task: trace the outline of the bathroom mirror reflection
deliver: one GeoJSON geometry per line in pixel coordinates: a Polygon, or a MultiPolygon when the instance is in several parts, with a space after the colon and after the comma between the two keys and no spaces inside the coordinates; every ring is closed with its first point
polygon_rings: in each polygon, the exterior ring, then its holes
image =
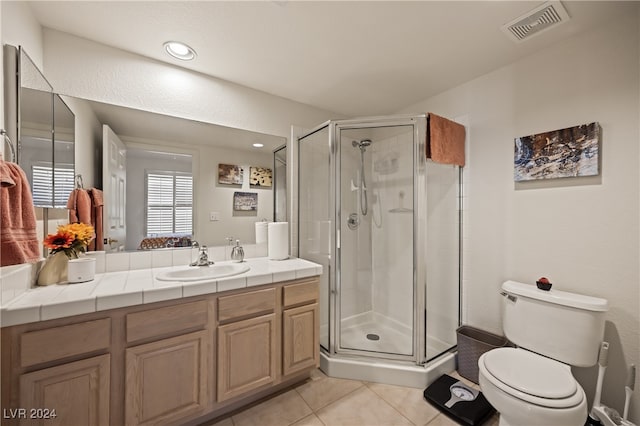
{"type": "MultiPolygon", "coordinates": [[[[79,126],[89,130],[87,134],[97,135],[93,145],[96,155],[102,155],[102,125],[108,126],[125,145],[119,154],[126,156],[126,186],[123,211],[126,228],[126,242],[116,241],[105,245],[105,251],[149,249],[162,247],[155,238],[168,242],[167,246],[182,245],[181,237],[188,236],[196,240],[202,245],[219,246],[227,244],[226,238],[238,239],[244,244],[255,244],[255,222],[264,219],[273,220],[274,205],[273,188],[250,185],[250,167],[273,168],[273,150],[286,143],[286,138],[201,122],[77,98],[66,98],[83,114],[78,114],[79,126]],[[242,181],[237,184],[220,183],[218,177],[218,164],[237,165],[242,171],[242,181]],[[257,209],[249,211],[234,211],[233,200],[235,192],[257,193],[257,209]],[[254,142],[264,144],[261,148],[253,147],[254,142]]],[[[111,208],[106,204],[110,194],[105,194],[104,240],[109,240],[111,208]]],[[[104,171],[95,169],[95,186],[107,190],[104,171]]]]}

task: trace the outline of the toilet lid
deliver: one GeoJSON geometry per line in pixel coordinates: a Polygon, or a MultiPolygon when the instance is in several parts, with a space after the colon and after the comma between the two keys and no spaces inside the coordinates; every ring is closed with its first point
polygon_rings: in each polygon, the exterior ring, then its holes
{"type": "Polygon", "coordinates": [[[559,399],[568,398],[576,394],[578,388],[576,380],[572,375],[569,367],[559,362],[525,350],[512,348],[498,348],[485,353],[484,364],[491,375],[508,386],[529,395],[540,398],[553,399],[559,399]]]}

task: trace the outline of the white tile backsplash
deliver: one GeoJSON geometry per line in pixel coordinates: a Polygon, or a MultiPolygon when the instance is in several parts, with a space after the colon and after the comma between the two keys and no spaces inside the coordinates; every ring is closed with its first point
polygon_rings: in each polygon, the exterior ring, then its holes
{"type": "Polygon", "coordinates": [[[152,264],[152,251],[139,251],[130,253],[130,270],[142,269],[146,269],[151,268],[152,264]]]}
{"type": "Polygon", "coordinates": [[[155,268],[172,266],[173,262],[173,255],[172,250],[168,249],[162,250],[155,250],[151,251],[152,255],[152,263],[151,267],[155,268]]]}
{"type": "Polygon", "coordinates": [[[106,257],[105,268],[105,272],[111,272],[128,271],[130,268],[130,253],[126,253],[111,253],[106,257]]]}

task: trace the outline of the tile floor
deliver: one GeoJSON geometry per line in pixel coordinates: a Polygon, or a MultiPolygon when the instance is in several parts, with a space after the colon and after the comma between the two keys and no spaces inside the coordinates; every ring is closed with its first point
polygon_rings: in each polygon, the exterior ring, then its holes
{"type": "MultiPolygon", "coordinates": [[[[327,376],[319,370],[314,370],[309,380],[273,397],[223,419],[217,419],[213,425],[218,426],[401,426],[448,426],[457,424],[423,399],[423,390],[413,388],[333,378],[327,376]]],[[[500,417],[496,414],[485,425],[496,426],[500,417]]],[[[451,375],[476,388],[477,386],[453,372],[451,375]]]]}

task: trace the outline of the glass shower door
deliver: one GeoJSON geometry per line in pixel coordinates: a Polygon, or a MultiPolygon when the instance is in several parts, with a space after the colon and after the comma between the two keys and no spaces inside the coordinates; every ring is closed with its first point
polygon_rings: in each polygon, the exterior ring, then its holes
{"type": "Polygon", "coordinates": [[[416,358],[416,293],[414,227],[414,164],[417,147],[415,125],[406,121],[399,125],[363,124],[340,124],[336,125],[338,210],[337,221],[338,256],[337,291],[336,307],[338,315],[336,322],[337,351],[348,353],[365,353],[375,356],[400,359],[416,358]]]}
{"type": "Polygon", "coordinates": [[[334,193],[331,189],[331,165],[329,129],[327,124],[315,131],[299,139],[298,150],[298,242],[299,257],[321,264],[323,268],[323,273],[320,277],[320,298],[319,302],[320,316],[320,345],[326,350],[330,350],[331,317],[330,306],[331,255],[333,246],[332,231],[332,221],[335,204],[332,200],[334,193]]]}

